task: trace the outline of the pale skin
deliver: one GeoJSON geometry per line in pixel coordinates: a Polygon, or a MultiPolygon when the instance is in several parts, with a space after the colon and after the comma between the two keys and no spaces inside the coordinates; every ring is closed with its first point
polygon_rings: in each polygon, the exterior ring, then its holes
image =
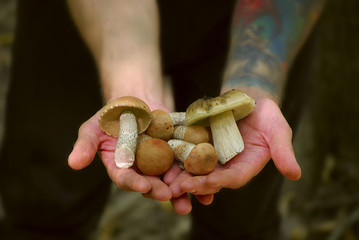
{"type": "MultiPolygon", "coordinates": [[[[140,192],[146,197],[161,201],[171,200],[174,210],[180,214],[188,214],[192,208],[188,193],[194,194],[201,203],[206,205],[212,202],[215,194],[222,188],[236,189],[242,187],[261,171],[271,158],[280,173],[292,181],[301,177],[301,170],[296,160],[292,145],[292,130],[283,116],[279,107],[288,69],[295,55],[314,23],[321,7],[321,0],[311,4],[306,1],[273,1],[280,7],[278,11],[272,11],[274,21],[270,27],[273,34],[262,33],[257,29],[266,30],[265,20],[261,19],[262,15],[247,17],[259,11],[250,12],[239,0],[235,10],[232,32],[232,47],[222,88],[222,92],[233,88],[242,90],[255,99],[256,105],[254,112],[239,122],[238,126],[244,140],[245,149],[228,163],[219,167],[212,173],[206,176],[193,176],[175,165],[161,178],[141,175],[134,169],[117,169],[112,156],[117,140],[103,133],[98,126],[98,113],[82,125],[79,131],[78,139],[68,160],[70,166],[74,169],[82,169],[90,164],[98,152],[113,182],[120,188],[126,191],[140,192]],[[280,15],[279,19],[298,18],[300,22],[295,30],[295,39],[277,20],[280,15]],[[286,15],[280,11],[287,8],[299,8],[306,7],[300,16],[286,15]],[[277,49],[276,41],[285,41],[286,44],[279,44],[283,48],[277,49]],[[243,46],[242,42],[251,43],[243,46]],[[249,54],[252,50],[256,54],[249,54]],[[255,60],[249,56],[256,56],[255,60]],[[265,61],[260,61],[264,57],[265,61]]],[[[160,57],[158,46],[158,16],[156,1],[150,0],[107,1],[105,5],[99,0],[68,1],[70,10],[81,33],[93,54],[99,69],[105,103],[123,95],[131,95],[142,99],[150,106],[151,110],[160,109],[168,112],[173,110],[166,106],[161,74],[160,57]]],[[[274,10],[273,6],[266,6],[269,10],[274,10]]]]}
{"type": "MultiPolygon", "coordinates": [[[[162,80],[158,44],[158,15],[156,1],[152,0],[122,0],[106,1],[106,5],[101,0],[84,0],[72,1],[68,0],[68,5],[75,23],[94,56],[100,75],[104,99],[105,103],[122,96],[135,96],[145,101],[152,110],[161,109],[169,112],[174,110],[167,107],[169,100],[165,104],[165,98],[162,80]]],[[[145,197],[161,201],[173,199],[170,187],[159,178],[141,175],[134,169],[120,169],[115,166],[113,155],[116,143],[116,139],[108,136],[100,130],[98,123],[99,112],[80,127],[77,140],[68,159],[70,167],[77,170],[83,169],[91,163],[98,152],[107,170],[109,176],[118,187],[125,191],[142,193],[145,197]]],[[[172,200],[181,206],[182,199],[172,200]]],[[[180,214],[188,212],[187,210],[177,210],[180,214]]],[[[198,198],[205,204],[207,199],[198,198]]],[[[183,205],[188,206],[189,201],[183,205]]]]}

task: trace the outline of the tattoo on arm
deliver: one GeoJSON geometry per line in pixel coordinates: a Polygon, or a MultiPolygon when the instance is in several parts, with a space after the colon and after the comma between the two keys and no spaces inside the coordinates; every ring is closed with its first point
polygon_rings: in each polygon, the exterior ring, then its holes
{"type": "Polygon", "coordinates": [[[289,66],[306,37],[319,16],[324,0],[239,0],[234,13],[232,31],[232,44],[226,71],[224,76],[223,89],[229,89],[239,87],[245,87],[257,86],[279,99],[281,96],[289,66]]]}

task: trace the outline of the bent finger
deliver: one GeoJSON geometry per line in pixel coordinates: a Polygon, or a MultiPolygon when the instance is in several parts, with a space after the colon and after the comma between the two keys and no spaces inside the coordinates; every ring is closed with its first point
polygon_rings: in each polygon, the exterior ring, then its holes
{"type": "Polygon", "coordinates": [[[171,201],[174,211],[181,215],[185,215],[191,212],[192,208],[192,206],[191,202],[187,193],[186,193],[176,198],[171,199],[171,201]]]}
{"type": "Polygon", "coordinates": [[[94,133],[87,127],[87,123],[85,123],[79,128],[78,138],[75,144],[73,149],[68,158],[68,163],[71,168],[75,170],[79,170],[84,168],[88,166],[93,160],[97,152],[100,141],[98,136],[94,133]]]}
{"type": "Polygon", "coordinates": [[[202,204],[205,205],[209,205],[213,202],[214,198],[214,195],[212,194],[208,194],[206,195],[197,195],[195,196],[198,201],[202,204]]]}
{"type": "Polygon", "coordinates": [[[151,191],[142,194],[144,197],[160,201],[167,201],[171,199],[172,197],[172,193],[168,186],[163,182],[161,181],[159,177],[151,176],[146,176],[145,178],[148,180],[151,185],[151,191]]]}

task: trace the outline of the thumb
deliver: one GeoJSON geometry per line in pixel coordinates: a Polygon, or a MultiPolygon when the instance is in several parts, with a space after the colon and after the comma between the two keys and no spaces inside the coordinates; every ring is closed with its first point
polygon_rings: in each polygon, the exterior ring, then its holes
{"type": "Polygon", "coordinates": [[[272,132],[269,143],[271,155],[275,165],[279,172],[287,178],[291,180],[296,180],[300,179],[301,175],[301,169],[296,159],[293,148],[292,143],[292,130],[286,121],[283,116],[281,119],[277,120],[277,124],[273,127],[272,132]]]}
{"type": "Polygon", "coordinates": [[[68,158],[68,163],[71,168],[75,170],[79,170],[84,168],[86,167],[92,162],[96,155],[99,144],[99,138],[94,134],[88,131],[86,131],[86,123],[80,127],[80,128],[77,141],[76,142],[73,149],[68,158]]]}

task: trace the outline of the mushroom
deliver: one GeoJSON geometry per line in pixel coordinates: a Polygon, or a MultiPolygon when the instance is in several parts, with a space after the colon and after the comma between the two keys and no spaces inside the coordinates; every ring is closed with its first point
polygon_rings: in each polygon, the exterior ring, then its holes
{"type": "Polygon", "coordinates": [[[196,144],[207,142],[209,142],[210,138],[209,130],[205,127],[200,125],[192,125],[190,126],[175,126],[174,132],[173,134],[173,138],[182,140],[196,144]]]}
{"type": "Polygon", "coordinates": [[[161,175],[167,171],[172,165],[174,160],[174,155],[172,149],[167,142],[161,139],[153,138],[145,134],[140,136],[138,140],[138,144],[136,152],[136,158],[135,162],[139,170],[143,173],[147,175],[161,175]]]}
{"type": "Polygon", "coordinates": [[[207,174],[213,171],[217,164],[218,160],[218,156],[216,151],[212,145],[208,143],[201,143],[197,145],[181,140],[176,139],[172,139],[168,141],[168,143],[174,152],[174,156],[176,160],[183,164],[186,171],[195,175],[202,175],[207,174]]]}
{"type": "Polygon", "coordinates": [[[144,101],[132,96],[124,96],[112,101],[103,107],[100,114],[99,121],[100,128],[108,135],[114,137],[119,137],[116,145],[114,158],[117,168],[128,168],[132,166],[135,160],[135,156],[138,134],[144,132],[151,122],[151,112],[149,107],[144,101]]]}
{"type": "Polygon", "coordinates": [[[162,110],[157,109],[159,110],[156,110],[152,111],[151,116],[152,114],[152,120],[146,132],[150,137],[162,139],[167,141],[172,138],[174,130],[174,126],[177,125],[181,125],[185,124],[185,112],[176,112],[168,113],[162,110]]]}
{"type": "Polygon", "coordinates": [[[255,106],[255,101],[243,92],[238,90],[231,90],[215,98],[206,98],[200,99],[192,103],[186,110],[186,121],[187,125],[199,124],[205,126],[210,126],[213,139],[214,146],[218,153],[219,161],[224,164],[244,149],[244,143],[236,122],[237,121],[245,117],[252,112],[255,106]]]}

